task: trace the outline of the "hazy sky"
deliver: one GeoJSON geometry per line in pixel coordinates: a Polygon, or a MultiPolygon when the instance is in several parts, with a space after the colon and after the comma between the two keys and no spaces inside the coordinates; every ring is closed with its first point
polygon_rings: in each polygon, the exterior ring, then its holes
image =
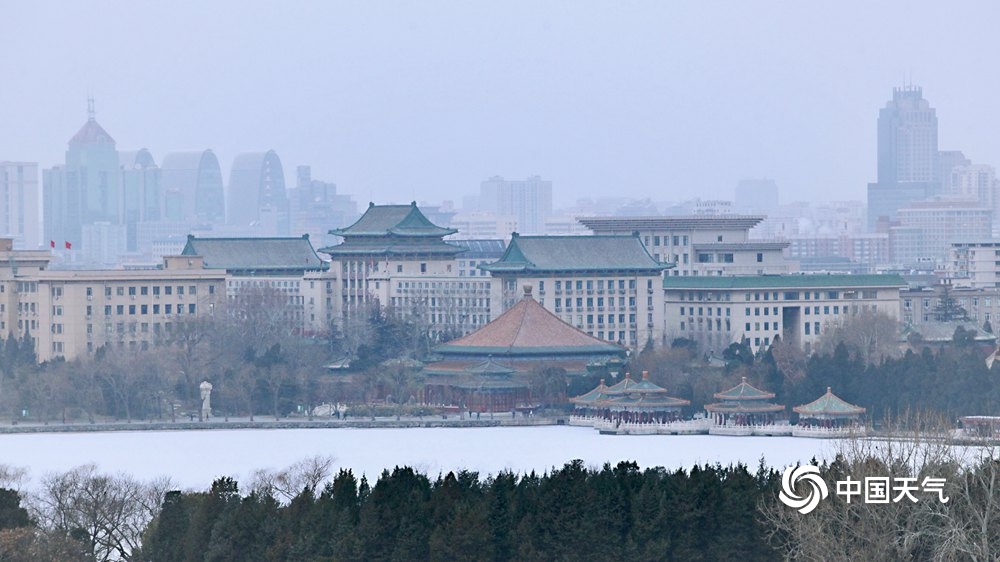
{"type": "Polygon", "coordinates": [[[0,21],[0,160],[37,160],[44,168],[62,161],[67,141],[86,120],[86,96],[95,95],[98,120],[123,149],[149,148],[158,162],[172,150],[213,148],[226,174],[237,152],[276,149],[291,185],[297,164],[312,164],[314,177],[334,182],[361,202],[455,199],[476,192],[480,181],[497,174],[514,179],[537,174],[553,181],[558,205],[582,196],[619,195],[675,200],[697,196],[731,198],[736,181],[744,177],[773,177],[784,199],[861,199],[875,175],[875,119],[893,90],[911,77],[938,112],[941,149],[961,149],[975,162],[1000,165],[1000,76],[995,67],[1000,10],[998,2],[760,2],[655,1],[393,2],[272,1],[64,2],[1,0],[0,21]]]}

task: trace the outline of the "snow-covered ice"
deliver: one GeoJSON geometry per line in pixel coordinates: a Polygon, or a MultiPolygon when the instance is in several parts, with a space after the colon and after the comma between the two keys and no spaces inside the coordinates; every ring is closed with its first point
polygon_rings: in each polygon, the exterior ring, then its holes
{"type": "Polygon", "coordinates": [[[383,470],[407,464],[433,477],[452,470],[466,469],[486,474],[508,469],[518,472],[542,472],[580,458],[590,467],[629,459],[644,467],[690,468],[693,464],[742,462],[754,468],[761,457],[776,468],[816,458],[831,458],[834,445],[832,441],[781,437],[662,436],[624,436],[602,435],[590,428],[562,426],[531,427],[368,429],[335,428],[327,429],[268,429],[20,434],[0,434],[0,464],[28,468],[31,478],[93,462],[104,472],[125,472],[144,480],[167,474],[183,488],[206,489],[217,476],[228,475],[244,480],[256,469],[282,469],[304,458],[320,455],[333,457],[335,468],[348,468],[374,481],[383,470]]]}

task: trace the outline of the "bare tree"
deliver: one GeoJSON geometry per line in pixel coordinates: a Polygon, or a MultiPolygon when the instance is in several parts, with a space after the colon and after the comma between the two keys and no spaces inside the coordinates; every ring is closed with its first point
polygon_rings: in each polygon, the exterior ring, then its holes
{"type": "Polygon", "coordinates": [[[817,344],[816,351],[822,354],[831,354],[838,344],[842,342],[847,346],[852,355],[857,355],[867,364],[878,364],[888,358],[895,357],[901,353],[900,326],[897,320],[884,312],[861,308],[857,313],[843,316],[841,321],[829,323],[817,344]]]}
{"type": "Polygon", "coordinates": [[[32,499],[31,505],[34,517],[42,528],[56,536],[72,537],[82,542],[96,561],[130,560],[132,552],[140,546],[142,533],[159,510],[160,498],[174,485],[167,479],[160,479],[150,483],[142,483],[124,474],[112,475],[100,474],[94,465],[84,465],[63,473],[49,474],[42,478],[39,489],[32,499]]]}
{"type": "Polygon", "coordinates": [[[291,500],[307,488],[314,491],[324,482],[328,479],[331,473],[334,461],[333,457],[317,455],[297,462],[286,468],[278,471],[262,470],[255,470],[251,477],[251,490],[266,495],[275,496],[287,502],[291,500]]]}

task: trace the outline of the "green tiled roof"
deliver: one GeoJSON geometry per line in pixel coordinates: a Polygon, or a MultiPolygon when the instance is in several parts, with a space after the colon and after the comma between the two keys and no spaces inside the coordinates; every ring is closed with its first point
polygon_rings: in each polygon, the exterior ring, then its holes
{"type": "Polygon", "coordinates": [[[520,236],[515,232],[501,260],[478,267],[494,273],[512,272],[517,273],[528,273],[606,271],[620,271],[658,273],[671,265],[658,262],[651,256],[638,238],[633,236],[520,236]]]}
{"type": "Polygon", "coordinates": [[[851,416],[863,414],[866,408],[856,406],[848,403],[832,393],[831,388],[827,386],[827,390],[825,394],[813,402],[793,408],[793,411],[803,416],[820,415],[828,416],[833,415],[851,416]]]}
{"type": "Polygon", "coordinates": [[[683,277],[671,276],[665,277],[663,281],[663,289],[732,289],[736,290],[751,289],[791,289],[884,287],[906,287],[907,283],[899,275],[881,274],[852,275],[848,274],[810,274],[802,275],[790,274],[785,275],[719,276],[687,276],[683,277]]]}
{"type": "Polygon", "coordinates": [[[435,225],[417,208],[416,201],[408,205],[376,205],[372,202],[362,217],[351,226],[341,229],[333,229],[328,233],[348,238],[354,236],[386,236],[390,235],[412,237],[441,237],[456,233],[456,230],[435,225]]]}
{"type": "Polygon", "coordinates": [[[774,398],[774,393],[769,392],[758,389],[747,383],[746,379],[744,376],[741,383],[734,387],[728,390],[714,394],[714,397],[721,400],[730,401],[755,400],[765,400],[774,398]]]}
{"type": "Polygon", "coordinates": [[[291,273],[303,271],[318,271],[326,268],[326,264],[321,260],[312,247],[307,235],[300,237],[246,238],[198,238],[190,234],[181,255],[195,255],[204,257],[204,267],[212,269],[224,269],[231,273],[251,274],[255,273],[291,273]]]}
{"type": "Polygon", "coordinates": [[[375,238],[349,239],[339,245],[321,248],[317,251],[334,256],[397,255],[413,255],[417,254],[454,256],[464,251],[464,249],[447,243],[439,239],[420,238],[415,240],[410,240],[392,237],[375,238]]]}
{"type": "Polygon", "coordinates": [[[491,355],[486,361],[466,369],[466,373],[496,377],[500,377],[509,376],[517,370],[503,365],[494,361],[491,355]]]}

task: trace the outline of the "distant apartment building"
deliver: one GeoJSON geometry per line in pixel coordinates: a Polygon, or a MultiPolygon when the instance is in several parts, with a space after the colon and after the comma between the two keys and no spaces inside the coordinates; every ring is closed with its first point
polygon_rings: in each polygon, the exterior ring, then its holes
{"type": "Polygon", "coordinates": [[[170,340],[177,325],[189,319],[215,314],[218,307],[224,305],[225,272],[218,270],[204,270],[198,257],[167,258],[162,269],[136,270],[83,270],[65,271],[47,270],[52,254],[47,251],[14,251],[10,239],[0,240],[0,333],[12,333],[20,337],[29,332],[34,339],[39,362],[59,358],[76,359],[107,345],[119,348],[142,349],[170,340]]]}
{"type": "Polygon", "coordinates": [[[757,215],[734,215],[710,216],[593,217],[579,217],[579,222],[598,235],[630,235],[636,232],[655,260],[673,265],[668,274],[672,276],[695,276],[752,275],[787,273],[797,270],[796,264],[784,258],[783,252],[789,242],[750,240],[748,232],[764,218],[757,215]]]}
{"type": "Polygon", "coordinates": [[[519,299],[524,285],[534,286],[538,303],[563,320],[594,337],[636,349],[650,343],[661,344],[661,291],[659,287],[662,271],[670,266],[653,258],[637,236],[602,235],[588,236],[522,236],[515,233],[501,258],[495,262],[480,266],[500,282],[503,311],[513,307],[519,299]]]}
{"type": "MultiPolygon", "coordinates": [[[[987,326],[997,334],[997,323],[1000,316],[1000,287],[963,287],[948,283],[949,296],[955,307],[959,307],[966,312],[965,318],[956,318],[946,324],[952,333],[941,333],[937,335],[949,338],[953,335],[955,323],[965,324],[971,328],[982,329],[987,326]]],[[[925,327],[943,324],[938,317],[940,304],[944,294],[946,285],[938,284],[930,286],[909,288],[902,291],[900,295],[900,320],[914,331],[924,334],[941,331],[925,327]]]]}
{"type": "Polygon", "coordinates": [[[795,235],[787,238],[789,245],[785,252],[786,257],[799,262],[802,269],[806,269],[806,263],[818,263],[827,258],[842,258],[853,264],[869,269],[890,263],[889,242],[889,234],[872,234],[811,235],[795,235]]]}
{"type": "Polygon", "coordinates": [[[36,250],[44,246],[42,235],[42,226],[40,210],[41,200],[41,192],[39,188],[38,163],[22,162],[0,161],[0,236],[13,239],[16,248],[36,250]]]}
{"type": "Polygon", "coordinates": [[[230,304],[239,305],[241,300],[251,304],[258,303],[271,306],[281,315],[280,321],[290,334],[319,334],[328,332],[335,311],[339,310],[337,294],[336,277],[313,249],[308,236],[296,237],[213,238],[189,235],[181,256],[199,256],[205,268],[224,271],[226,275],[225,294],[230,304]]]}
{"type": "Polygon", "coordinates": [[[372,203],[358,221],[345,228],[334,229],[329,232],[344,239],[342,243],[318,250],[331,257],[331,270],[340,280],[340,314],[346,317],[366,313],[368,306],[386,306],[392,313],[426,324],[431,336],[444,339],[469,333],[483,326],[499,314],[498,294],[494,289],[494,282],[489,277],[467,276],[468,269],[459,267],[460,256],[469,248],[445,241],[444,237],[456,234],[456,229],[439,227],[426,218],[414,202],[409,205],[376,205],[372,203]]]}
{"type": "Polygon", "coordinates": [[[976,200],[939,200],[914,202],[898,211],[898,225],[889,228],[889,242],[892,263],[906,266],[915,264],[930,265],[945,263],[952,243],[957,241],[986,239],[991,236],[993,210],[981,206],[976,200]]]}
{"type": "Polygon", "coordinates": [[[452,227],[458,231],[461,237],[468,239],[489,239],[508,238],[512,232],[516,231],[518,222],[517,218],[511,215],[498,215],[491,212],[463,212],[455,215],[452,219],[452,227]]]}
{"type": "Polygon", "coordinates": [[[513,216],[516,222],[515,228],[511,230],[526,234],[544,234],[546,220],[552,213],[552,182],[535,175],[524,180],[506,180],[498,175],[480,183],[479,209],[500,216],[513,216]]]}
{"type": "Polygon", "coordinates": [[[899,314],[900,290],[907,285],[900,276],[893,275],[766,275],[711,277],[665,277],[663,281],[664,301],[664,339],[685,338],[698,342],[701,350],[718,355],[731,344],[741,342],[745,337],[753,350],[769,347],[779,335],[783,341],[792,343],[809,352],[831,323],[836,323],[862,311],[884,312],[897,319],[899,314]]]}
{"type": "Polygon", "coordinates": [[[952,284],[959,286],[965,286],[977,289],[986,288],[1000,288],[1000,239],[989,239],[977,241],[965,241],[955,242],[951,244],[947,270],[952,284]]]}

